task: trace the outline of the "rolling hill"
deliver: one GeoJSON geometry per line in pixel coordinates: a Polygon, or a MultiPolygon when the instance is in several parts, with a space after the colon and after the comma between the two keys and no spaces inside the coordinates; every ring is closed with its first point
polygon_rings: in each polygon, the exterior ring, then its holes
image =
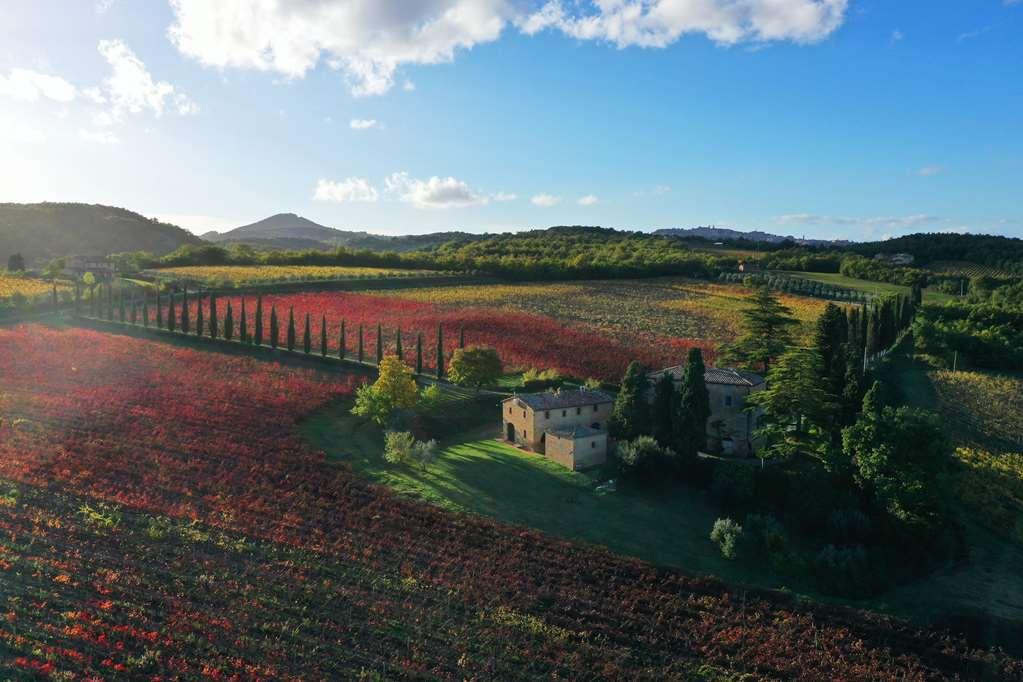
{"type": "Polygon", "coordinates": [[[111,206],[74,203],[47,203],[33,204],[0,204],[0,263],[5,263],[9,255],[20,252],[29,264],[71,255],[104,256],[113,253],[131,251],[146,251],[161,255],[187,244],[203,243],[200,238],[179,227],[148,218],[126,209],[111,206]]]}

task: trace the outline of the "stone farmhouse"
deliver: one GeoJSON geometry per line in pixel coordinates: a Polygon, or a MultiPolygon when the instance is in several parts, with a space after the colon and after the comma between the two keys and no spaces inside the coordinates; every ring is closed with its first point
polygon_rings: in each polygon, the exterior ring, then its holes
{"type": "MultiPolygon", "coordinates": [[[[711,413],[708,423],[708,448],[726,455],[751,456],[757,448],[753,436],[760,415],[757,411],[749,412],[744,410],[748,396],[765,389],[766,385],[764,378],[756,373],[735,369],[706,367],[705,372],[705,381],[709,394],[711,413]]],[[[684,365],[679,365],[647,374],[651,388],[666,371],[671,375],[678,389],[681,383],[684,365]]]]}
{"type": "Polygon", "coordinates": [[[502,401],[503,433],[507,440],[543,454],[567,468],[575,470],[601,465],[606,461],[608,450],[607,424],[614,398],[604,392],[580,388],[573,390],[515,395],[502,401]]]}

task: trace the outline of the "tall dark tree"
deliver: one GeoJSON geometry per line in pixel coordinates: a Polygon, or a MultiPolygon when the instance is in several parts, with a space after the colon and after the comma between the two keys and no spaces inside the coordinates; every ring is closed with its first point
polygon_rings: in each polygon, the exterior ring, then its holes
{"type": "Polygon", "coordinates": [[[126,310],[124,296],[124,287],[119,288],[118,303],[118,308],[119,322],[124,323],[126,319],[126,310]]]}
{"type": "Polygon", "coordinates": [[[312,347],[311,332],[310,314],[306,312],[304,321],[303,340],[303,351],[306,355],[311,354],[312,347]]]}
{"type": "Polygon", "coordinates": [[[398,358],[404,362],[404,353],[402,345],[401,331],[399,327],[396,331],[396,348],[395,352],[398,358]]]}
{"type": "Polygon", "coordinates": [[[442,379],[444,376],[444,347],[442,326],[438,324],[437,335],[436,358],[436,375],[437,379],[442,379]]]}
{"type": "Polygon", "coordinates": [[[363,326],[361,323],[358,327],[357,348],[357,358],[358,362],[362,363],[364,359],[364,331],[363,326]]]}
{"type": "Polygon", "coordinates": [[[320,345],[321,357],[326,358],[328,353],[327,342],[327,325],[325,317],[325,314],[321,315],[320,338],[320,345]]]}
{"type": "Polygon", "coordinates": [[[255,345],[259,346],[263,344],[263,312],[262,299],[261,294],[257,296],[257,300],[255,316],[254,333],[254,341],[255,345]]]}
{"type": "Polygon", "coordinates": [[[156,310],[156,325],[158,329],[162,329],[164,325],[163,320],[162,303],[159,289],[157,289],[156,296],[155,304],[156,310]]]}
{"type": "Polygon", "coordinates": [[[202,337],[205,332],[204,305],[204,297],[201,291],[197,295],[197,305],[195,325],[195,335],[198,337],[202,337]]]}
{"type": "Polygon", "coordinates": [[[791,310],[782,304],[766,286],[758,286],[755,290],[743,315],[744,333],[736,342],[723,347],[723,357],[726,362],[735,362],[756,369],[767,371],[774,359],[781,355],[791,344],[791,328],[798,323],[791,310]]]}
{"type": "Polygon", "coordinates": [[[423,338],[421,332],[418,332],[416,342],[416,361],[415,370],[416,374],[422,374],[423,370],[423,351],[422,344],[423,338]]]}
{"type": "Polygon", "coordinates": [[[232,302],[228,300],[224,319],[223,334],[223,338],[228,341],[232,340],[234,336],[234,319],[232,302]]]}
{"type": "Polygon", "coordinates": [[[658,379],[654,387],[651,409],[652,434],[661,446],[668,446],[672,444],[674,431],[673,427],[674,411],[674,405],[677,399],[674,380],[670,372],[665,371],[658,379]]]}
{"type": "Polygon", "coordinates": [[[8,257],[7,266],[7,270],[10,272],[23,272],[26,268],[25,260],[21,253],[14,253],[8,257]]]}
{"type": "Polygon", "coordinates": [[[132,288],[131,292],[130,303],[130,322],[133,326],[137,324],[137,302],[135,296],[135,288],[132,288]]]}
{"type": "Polygon", "coordinates": [[[345,359],[347,350],[346,343],[346,323],[343,319],[341,322],[339,334],[339,344],[338,357],[343,360],[345,359]]]}
{"type": "Polygon", "coordinates": [[[183,296],[181,316],[181,331],[186,335],[190,333],[190,315],[187,286],[183,291],[183,296]]]}
{"type": "Polygon", "coordinates": [[[143,292],[142,309],[142,321],[145,328],[149,328],[149,316],[148,301],[148,297],[145,292],[143,292]]]}
{"type": "Polygon", "coordinates": [[[246,304],[244,297],[242,297],[240,302],[241,306],[239,329],[239,339],[241,343],[246,344],[249,342],[249,338],[246,304]]]}
{"type": "Polygon", "coordinates": [[[638,362],[634,361],[629,364],[621,383],[620,389],[613,406],[608,425],[609,433],[618,440],[631,440],[642,435],[648,435],[650,430],[650,409],[646,399],[646,393],[648,386],[645,367],[638,362]]]}
{"type": "Polygon", "coordinates": [[[700,348],[694,347],[689,350],[686,366],[683,372],[679,395],[673,420],[675,448],[679,455],[686,457],[696,457],[699,451],[707,445],[707,422],[711,414],[709,393],[705,382],[705,367],[700,348]]]}
{"type": "Polygon", "coordinates": [[[753,393],[747,398],[747,405],[762,408],[763,414],[758,435],[767,439],[767,448],[762,451],[766,454],[786,457],[801,453],[819,456],[826,455],[828,416],[832,409],[832,398],[821,385],[822,366],[817,350],[810,348],[793,348],[782,355],[767,374],[766,390],[753,393]]]}
{"type": "Polygon", "coordinates": [[[269,324],[270,344],[271,348],[275,349],[278,347],[279,333],[279,325],[275,307],[272,303],[269,324]]]}
{"type": "Polygon", "coordinates": [[[169,296],[167,319],[167,330],[173,333],[176,329],[177,323],[176,298],[172,290],[169,296]]]}
{"type": "Polygon", "coordinates": [[[824,378],[828,392],[834,396],[840,396],[844,388],[847,355],[845,346],[848,333],[848,323],[843,310],[833,303],[828,303],[817,321],[814,338],[814,345],[820,357],[824,372],[824,378]]]}
{"type": "Polygon", "coordinates": [[[294,351],[296,340],[296,332],[293,307],[289,307],[289,314],[286,332],[286,347],[288,351],[294,351]]]}
{"type": "Polygon", "coordinates": [[[376,331],[376,364],[379,365],[383,358],[383,332],[381,324],[378,323],[376,331]]]}
{"type": "Polygon", "coordinates": [[[214,339],[218,338],[219,330],[219,325],[216,302],[216,295],[212,293],[210,294],[209,315],[209,320],[208,322],[210,338],[214,339]]]}
{"type": "Polygon", "coordinates": [[[107,303],[106,310],[106,319],[109,321],[113,321],[114,317],[113,310],[112,283],[108,283],[106,287],[107,292],[106,303],[107,303]]]}
{"type": "Polygon", "coordinates": [[[459,326],[459,343],[458,347],[461,349],[465,349],[465,333],[464,326],[459,326]]]}

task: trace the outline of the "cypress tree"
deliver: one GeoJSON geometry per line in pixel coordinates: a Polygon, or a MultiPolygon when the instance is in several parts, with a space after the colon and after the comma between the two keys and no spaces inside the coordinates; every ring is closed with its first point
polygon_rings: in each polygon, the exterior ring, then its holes
{"type": "Polygon", "coordinates": [[[399,327],[396,331],[396,356],[404,362],[404,354],[402,345],[401,332],[399,327]]]}
{"type": "Polygon", "coordinates": [[[142,310],[142,320],[144,328],[148,328],[149,324],[148,296],[143,291],[142,310]]]}
{"type": "Polygon", "coordinates": [[[346,355],[346,324],[344,320],[341,321],[339,336],[339,344],[338,357],[343,360],[346,355]]]}
{"type": "Polygon", "coordinates": [[[74,311],[76,316],[80,315],[81,297],[81,290],[80,283],[75,279],[74,304],[74,311]]]}
{"type": "Polygon", "coordinates": [[[241,343],[246,344],[249,342],[248,326],[246,306],[244,296],[241,299],[241,307],[239,331],[239,339],[241,343]]]}
{"type": "Polygon", "coordinates": [[[188,296],[187,287],[185,287],[183,293],[183,298],[181,316],[181,331],[186,335],[190,333],[190,318],[188,296]]]}
{"type": "Polygon", "coordinates": [[[130,300],[130,322],[133,326],[137,324],[137,302],[135,296],[135,290],[134,287],[131,291],[130,300]]]}
{"type": "Polygon", "coordinates": [[[364,354],[364,346],[363,325],[360,324],[358,328],[357,354],[357,358],[360,363],[363,362],[364,354]]]}
{"type": "Polygon", "coordinates": [[[668,446],[672,444],[674,430],[673,425],[675,410],[675,405],[677,398],[674,380],[670,372],[665,371],[655,384],[654,389],[653,401],[651,407],[652,434],[661,446],[668,446]]]}
{"type": "Polygon", "coordinates": [[[422,374],[423,370],[423,363],[422,340],[422,332],[417,332],[416,349],[416,364],[415,368],[416,374],[422,374]]]}
{"type": "Polygon", "coordinates": [[[311,333],[310,316],[308,312],[305,315],[303,342],[303,350],[306,355],[311,354],[311,333]]]}
{"type": "Polygon", "coordinates": [[[209,315],[209,319],[208,323],[210,338],[215,339],[218,337],[219,329],[219,322],[217,316],[216,297],[215,293],[210,293],[209,315]]]}
{"type": "Polygon", "coordinates": [[[169,297],[167,319],[167,331],[174,332],[176,328],[176,317],[175,296],[173,292],[172,292],[169,297]]]}
{"type": "Polygon", "coordinates": [[[51,305],[54,311],[57,309],[58,299],[56,285],[54,279],[51,283],[51,305]]]}
{"type": "Polygon", "coordinates": [[[263,314],[262,301],[261,294],[257,296],[257,302],[255,315],[254,340],[256,346],[262,345],[263,341],[263,314]]]}
{"type": "Polygon", "coordinates": [[[631,440],[639,436],[648,434],[650,430],[650,410],[645,397],[647,388],[646,369],[638,362],[634,361],[629,364],[624,376],[609,419],[608,428],[611,435],[620,440],[631,440]]]}
{"type": "Polygon", "coordinates": [[[288,323],[286,331],[286,346],[288,351],[294,351],[296,339],[296,332],[293,311],[293,307],[289,307],[289,314],[288,323]]]}
{"type": "Polygon", "coordinates": [[[270,332],[270,344],[271,348],[276,349],[278,344],[279,330],[278,320],[276,314],[275,305],[272,305],[270,317],[269,334],[270,332]]]}
{"type": "Polygon", "coordinates": [[[376,364],[379,366],[383,358],[383,337],[382,326],[378,322],[376,332],[376,364]]]}
{"type": "Polygon", "coordinates": [[[707,422],[711,414],[709,394],[705,381],[705,368],[701,351],[697,346],[690,349],[686,365],[683,374],[674,422],[675,430],[675,440],[677,451],[680,455],[691,458],[695,458],[700,449],[705,447],[707,442],[707,422]]]}
{"type": "Polygon", "coordinates": [[[106,317],[108,321],[113,321],[114,317],[113,310],[112,283],[107,283],[107,304],[106,317]]]}
{"type": "Polygon", "coordinates": [[[843,391],[846,366],[846,354],[844,350],[848,332],[847,320],[841,309],[833,303],[828,303],[817,321],[814,338],[814,344],[821,358],[825,374],[826,384],[826,390],[833,396],[841,396],[843,391]]]}
{"type": "Polygon", "coordinates": [[[223,338],[228,341],[232,340],[234,333],[234,329],[233,310],[231,301],[228,300],[224,321],[223,338]]]}
{"type": "Polygon", "coordinates": [[[464,350],[465,346],[465,339],[464,326],[459,326],[459,348],[464,350]]]}
{"type": "Polygon", "coordinates": [[[160,293],[159,289],[157,289],[156,298],[156,325],[158,329],[163,329],[163,317],[161,300],[160,293]]]}
{"type": "MultiPolygon", "coordinates": [[[[126,319],[126,312],[124,296],[124,291],[123,287],[119,289],[118,304],[118,308],[119,322],[124,323],[126,319]]],[[[55,293],[55,287],[54,290],[55,293]]]]}
{"type": "Polygon", "coordinates": [[[438,324],[437,335],[436,360],[436,375],[437,379],[442,379],[444,375],[444,361],[443,338],[442,326],[438,324]]]}
{"type": "Polygon", "coordinates": [[[327,358],[327,327],[325,315],[321,315],[321,326],[320,341],[321,357],[327,358]]]}
{"type": "Polygon", "coordinates": [[[205,326],[203,303],[203,296],[201,292],[197,296],[197,309],[196,316],[195,333],[197,337],[203,337],[205,326]]]}

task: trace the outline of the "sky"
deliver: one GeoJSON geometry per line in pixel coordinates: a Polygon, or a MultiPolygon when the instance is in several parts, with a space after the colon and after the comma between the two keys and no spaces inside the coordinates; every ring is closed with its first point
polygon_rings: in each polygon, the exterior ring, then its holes
{"type": "Polygon", "coordinates": [[[877,239],[927,230],[1023,235],[1023,0],[244,0],[5,0],[0,5],[0,202],[75,201],[122,206],[196,231],[229,229],[280,212],[294,212],[325,225],[391,235],[442,230],[507,231],[576,223],[638,230],[706,225],[820,238],[877,239]]]}

